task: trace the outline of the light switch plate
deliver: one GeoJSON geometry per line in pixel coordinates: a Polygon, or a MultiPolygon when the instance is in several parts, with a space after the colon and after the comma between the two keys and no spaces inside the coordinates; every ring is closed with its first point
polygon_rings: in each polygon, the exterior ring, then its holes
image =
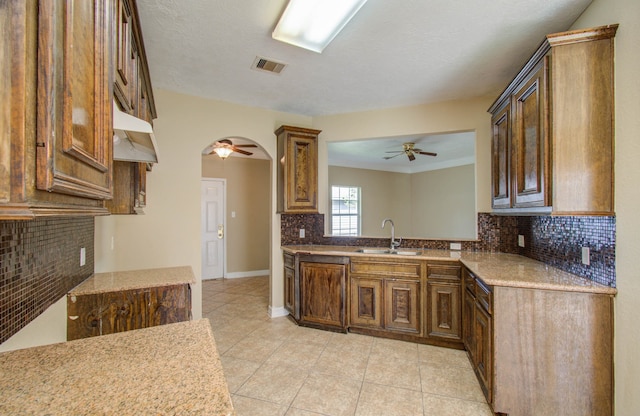
{"type": "Polygon", "coordinates": [[[455,243],[451,242],[450,245],[450,250],[461,250],[461,243],[455,243]]]}
{"type": "Polygon", "coordinates": [[[86,263],[86,251],[84,247],[83,246],[80,250],[80,266],[84,266],[86,263]]]}
{"type": "Polygon", "coordinates": [[[518,246],[521,247],[525,247],[525,244],[524,235],[518,235],[518,246]]]}
{"type": "Polygon", "coordinates": [[[299,237],[301,238],[305,238],[305,229],[300,229],[299,232],[299,237]]]}
{"type": "Polygon", "coordinates": [[[585,265],[590,265],[590,251],[589,247],[582,247],[582,263],[585,265]]]}

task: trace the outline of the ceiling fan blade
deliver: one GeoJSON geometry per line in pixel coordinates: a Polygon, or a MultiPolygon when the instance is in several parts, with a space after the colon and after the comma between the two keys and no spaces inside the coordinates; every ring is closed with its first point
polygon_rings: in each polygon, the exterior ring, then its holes
{"type": "Polygon", "coordinates": [[[384,153],[396,153],[401,154],[399,153],[404,153],[404,150],[400,150],[402,151],[387,151],[384,153]]]}
{"type": "Polygon", "coordinates": [[[408,152],[407,154],[409,161],[411,161],[415,160],[415,156],[412,152],[408,152]]]}
{"type": "Polygon", "coordinates": [[[437,153],[429,152],[420,151],[416,153],[418,153],[424,155],[433,156],[437,156],[437,153]]]}
{"type": "Polygon", "coordinates": [[[399,152],[399,153],[393,156],[387,156],[382,158],[386,160],[394,158],[398,156],[403,153],[405,152],[399,152]]]}
{"type": "Polygon", "coordinates": [[[253,144],[238,144],[233,146],[237,147],[257,147],[257,145],[253,144]]]}
{"type": "Polygon", "coordinates": [[[239,149],[235,146],[232,146],[231,149],[235,152],[246,155],[251,155],[254,153],[246,151],[241,149],[239,149]]]}

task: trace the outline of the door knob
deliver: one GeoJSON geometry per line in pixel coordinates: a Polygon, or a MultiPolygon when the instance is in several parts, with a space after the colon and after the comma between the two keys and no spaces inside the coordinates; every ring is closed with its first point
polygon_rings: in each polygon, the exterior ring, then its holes
{"type": "Polygon", "coordinates": [[[218,239],[223,239],[224,235],[224,228],[223,224],[219,224],[221,225],[218,225],[218,239]]]}

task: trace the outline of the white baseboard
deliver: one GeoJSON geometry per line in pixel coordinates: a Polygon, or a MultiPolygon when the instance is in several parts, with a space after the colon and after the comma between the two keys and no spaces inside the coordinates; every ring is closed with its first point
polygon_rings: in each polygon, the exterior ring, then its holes
{"type": "Polygon", "coordinates": [[[269,316],[272,318],[287,316],[289,313],[284,307],[280,307],[274,308],[270,306],[269,305],[268,312],[269,316]]]}
{"type": "Polygon", "coordinates": [[[253,277],[266,276],[270,275],[270,271],[268,269],[266,270],[259,270],[240,272],[232,272],[226,273],[224,277],[227,278],[231,279],[236,278],[253,277]]]}

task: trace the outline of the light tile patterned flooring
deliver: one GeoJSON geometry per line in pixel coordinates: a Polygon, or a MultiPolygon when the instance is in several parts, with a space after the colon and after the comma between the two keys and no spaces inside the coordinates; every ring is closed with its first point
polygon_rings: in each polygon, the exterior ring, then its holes
{"type": "Polygon", "coordinates": [[[345,415],[406,416],[414,415],[463,416],[471,415],[491,416],[492,412],[486,402],[465,353],[461,351],[353,334],[341,334],[296,326],[288,317],[270,319],[267,314],[269,291],[268,277],[259,277],[203,281],[203,315],[210,320],[228,384],[238,416],[284,415],[289,416],[345,415]]]}

